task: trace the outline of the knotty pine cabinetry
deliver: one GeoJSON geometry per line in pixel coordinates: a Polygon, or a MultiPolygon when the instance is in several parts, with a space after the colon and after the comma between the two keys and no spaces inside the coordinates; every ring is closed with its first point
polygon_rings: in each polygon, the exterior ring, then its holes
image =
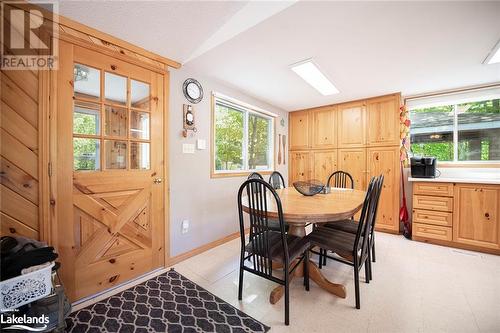
{"type": "Polygon", "coordinates": [[[399,232],[399,182],[400,178],[399,149],[399,116],[400,94],[392,94],[385,96],[292,112],[289,115],[289,162],[289,185],[298,180],[317,179],[325,183],[332,172],[342,170],[349,172],[353,176],[355,189],[365,190],[371,177],[384,174],[385,178],[381,202],[378,212],[377,229],[382,231],[399,232]]]}
{"type": "Polygon", "coordinates": [[[471,184],[461,183],[419,182],[413,182],[413,236],[414,240],[485,252],[500,254],[500,185],[471,184]]]}

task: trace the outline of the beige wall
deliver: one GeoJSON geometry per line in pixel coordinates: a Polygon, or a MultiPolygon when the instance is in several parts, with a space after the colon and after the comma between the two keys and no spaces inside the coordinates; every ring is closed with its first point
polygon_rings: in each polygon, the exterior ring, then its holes
{"type": "MultiPolygon", "coordinates": [[[[170,198],[170,255],[174,256],[224,237],[239,230],[236,195],[238,188],[246,177],[239,177],[210,179],[210,160],[211,92],[215,91],[270,111],[279,115],[276,126],[276,134],[288,134],[288,116],[287,112],[250,97],[241,92],[214,81],[183,68],[171,72],[170,88],[169,127],[170,198]],[[198,104],[194,105],[196,120],[197,133],[187,138],[182,138],[182,104],[189,104],[182,94],[182,84],[185,79],[190,77],[195,78],[202,84],[204,91],[204,99],[198,104]],[[207,150],[195,150],[195,154],[182,154],[182,143],[196,143],[196,139],[205,139],[207,144],[207,150]],[[181,234],[181,224],[184,219],[188,219],[191,223],[187,234],[181,234]],[[286,120],[283,128],[279,123],[282,117],[286,120]]],[[[287,181],[287,165],[276,166],[277,170],[282,173],[287,181]]]]}

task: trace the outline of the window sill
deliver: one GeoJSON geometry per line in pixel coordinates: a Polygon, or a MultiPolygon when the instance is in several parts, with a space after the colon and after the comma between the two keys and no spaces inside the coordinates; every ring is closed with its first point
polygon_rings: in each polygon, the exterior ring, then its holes
{"type": "Polygon", "coordinates": [[[269,175],[274,171],[270,170],[260,171],[255,170],[257,171],[252,171],[232,172],[224,172],[216,173],[212,172],[211,174],[211,178],[221,178],[240,177],[248,177],[251,173],[256,172],[257,172],[262,175],[269,175]]]}

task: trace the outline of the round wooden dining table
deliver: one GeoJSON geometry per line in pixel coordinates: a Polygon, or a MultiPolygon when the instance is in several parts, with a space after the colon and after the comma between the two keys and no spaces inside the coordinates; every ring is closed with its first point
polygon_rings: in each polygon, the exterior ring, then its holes
{"type": "MultiPolygon", "coordinates": [[[[276,190],[281,200],[284,221],[289,225],[288,233],[295,236],[306,237],[306,226],[312,223],[318,224],[347,219],[356,214],[361,208],[363,204],[366,192],[359,190],[336,188],[330,188],[330,193],[311,196],[305,196],[301,194],[293,187],[276,190]]],[[[309,278],[322,288],[335,295],[342,298],[346,297],[345,285],[334,283],[325,278],[315,263],[309,260],[309,278]]],[[[269,218],[278,218],[276,203],[270,192],[267,192],[267,209],[269,218]]],[[[284,290],[283,286],[279,286],[271,292],[270,301],[273,305],[282,297],[284,290]]],[[[245,195],[242,199],[243,210],[248,211],[248,201],[245,195]]],[[[292,275],[297,277],[302,275],[303,269],[297,267],[292,275]]]]}

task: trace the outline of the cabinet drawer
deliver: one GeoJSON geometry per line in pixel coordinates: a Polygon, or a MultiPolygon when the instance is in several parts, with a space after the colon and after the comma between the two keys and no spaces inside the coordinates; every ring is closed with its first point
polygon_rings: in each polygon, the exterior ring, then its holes
{"type": "Polygon", "coordinates": [[[419,237],[435,239],[439,240],[450,241],[452,240],[452,229],[449,227],[430,225],[418,223],[413,223],[412,234],[419,237]]]}
{"type": "Polygon", "coordinates": [[[452,226],[452,220],[453,220],[451,212],[447,212],[435,211],[415,209],[413,212],[413,221],[418,223],[422,223],[435,225],[446,226],[452,226]]]}
{"type": "Polygon", "coordinates": [[[413,189],[413,194],[427,195],[448,196],[453,197],[453,184],[449,183],[419,182],[415,182],[413,189]]]}
{"type": "Polygon", "coordinates": [[[430,210],[434,211],[453,212],[453,198],[447,197],[426,196],[418,195],[413,195],[413,208],[418,209],[430,210]]]}

